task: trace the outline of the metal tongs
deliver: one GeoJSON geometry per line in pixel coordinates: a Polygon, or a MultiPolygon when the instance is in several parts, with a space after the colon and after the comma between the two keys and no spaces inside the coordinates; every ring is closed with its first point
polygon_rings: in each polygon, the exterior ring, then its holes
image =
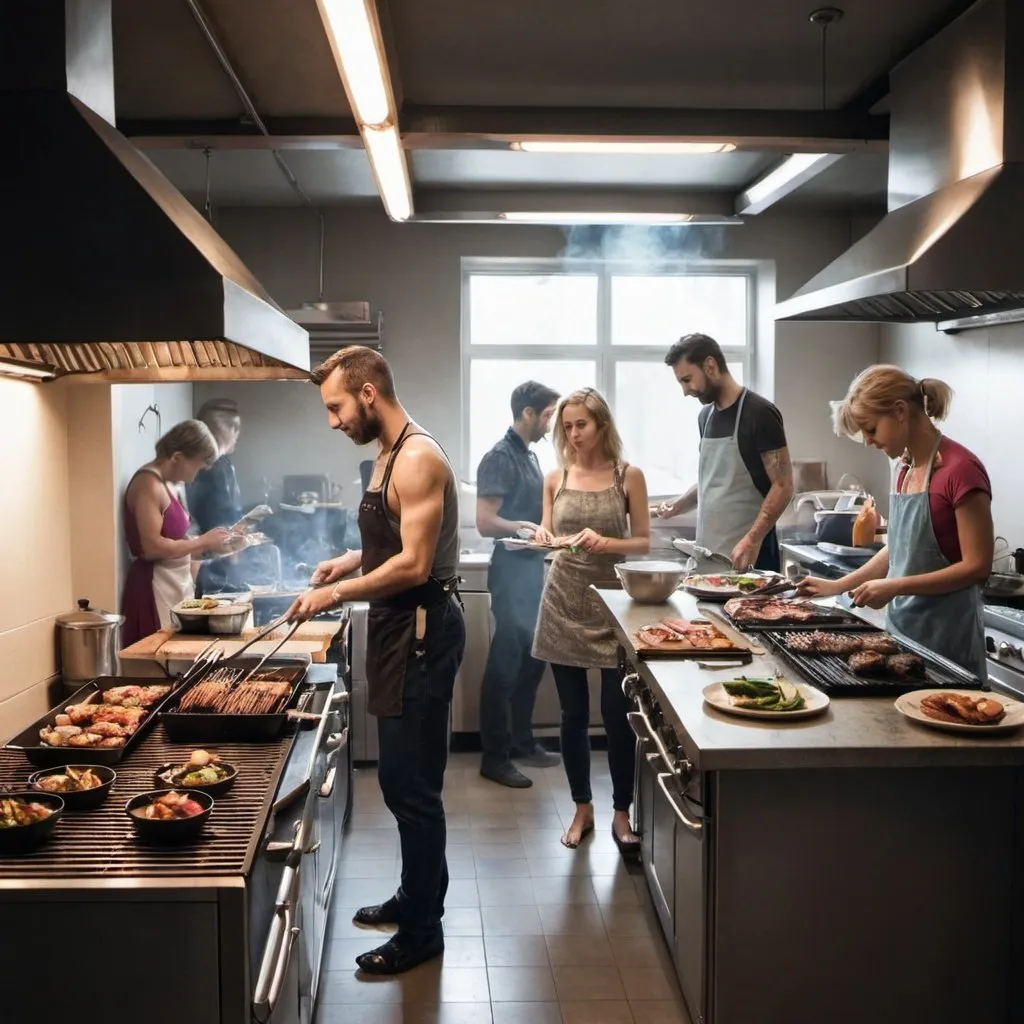
{"type": "Polygon", "coordinates": [[[675,548],[689,555],[691,559],[702,559],[726,565],[731,573],[736,573],[731,557],[722,553],[712,551],[689,540],[681,538],[676,538],[671,542],[675,548]]]}

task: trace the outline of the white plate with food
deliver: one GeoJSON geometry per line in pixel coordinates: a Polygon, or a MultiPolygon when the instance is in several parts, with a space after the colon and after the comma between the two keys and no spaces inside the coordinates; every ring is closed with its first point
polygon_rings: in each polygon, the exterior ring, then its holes
{"type": "Polygon", "coordinates": [[[791,683],[784,679],[772,679],[742,676],[735,679],[712,683],[703,689],[704,701],[717,710],[736,716],[776,721],[807,718],[823,713],[831,702],[826,694],[809,685],[802,683],[791,683]]]}
{"type": "Polygon", "coordinates": [[[499,542],[504,545],[507,549],[514,550],[548,551],[569,550],[575,552],[575,548],[564,545],[548,545],[536,543],[529,539],[521,538],[501,538],[499,542]]]}
{"type": "Polygon", "coordinates": [[[916,690],[899,696],[894,703],[897,710],[909,719],[941,730],[979,735],[1004,734],[1024,726],[1024,703],[1003,695],[981,690],[941,688],[916,690]]]}
{"type": "Polygon", "coordinates": [[[710,600],[728,600],[735,597],[754,596],[770,584],[780,579],[779,574],[771,573],[748,572],[750,573],[733,573],[694,575],[684,578],[681,585],[686,592],[698,597],[710,600]]]}

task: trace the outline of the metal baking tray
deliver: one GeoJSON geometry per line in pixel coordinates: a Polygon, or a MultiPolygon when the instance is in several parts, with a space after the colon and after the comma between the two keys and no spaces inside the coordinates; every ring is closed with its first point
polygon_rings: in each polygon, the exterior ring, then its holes
{"type": "MultiPolygon", "coordinates": [[[[270,714],[231,714],[192,712],[181,712],[176,709],[182,697],[209,674],[226,666],[226,662],[216,663],[198,676],[173,696],[161,710],[160,718],[170,741],[184,743],[264,742],[278,738],[288,721],[288,711],[296,708],[304,695],[312,691],[303,685],[307,670],[306,664],[284,659],[270,659],[261,666],[263,670],[275,670],[291,675],[291,694],[283,711],[270,714]]],[[[230,660],[230,667],[251,670],[260,662],[258,657],[243,657],[230,660]]]]}
{"type": "MultiPolygon", "coordinates": [[[[875,631],[877,627],[873,626],[844,609],[820,607],[820,612],[811,621],[789,621],[782,619],[767,621],[752,621],[735,619],[723,606],[723,612],[731,623],[737,628],[745,632],[762,632],[780,629],[802,631],[829,630],[844,631],[875,631]]],[[[757,595],[746,595],[740,600],[758,600],[757,595]]]]}
{"type": "Polygon", "coordinates": [[[43,768],[72,764],[88,764],[113,765],[118,763],[138,745],[152,727],[162,709],[179,697],[182,689],[177,680],[166,680],[150,677],[142,678],[111,676],[104,676],[93,680],[62,700],[60,704],[52,709],[5,744],[5,749],[21,752],[33,764],[43,768]],[[39,739],[39,732],[45,726],[53,726],[56,716],[63,713],[68,705],[87,702],[89,698],[115,687],[133,685],[160,685],[170,682],[172,691],[153,705],[135,732],[122,747],[103,748],[93,747],[53,747],[42,744],[39,739]]]}

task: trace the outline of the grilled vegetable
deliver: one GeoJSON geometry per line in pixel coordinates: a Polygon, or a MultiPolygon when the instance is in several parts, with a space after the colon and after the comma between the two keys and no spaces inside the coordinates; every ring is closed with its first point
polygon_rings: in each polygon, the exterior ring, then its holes
{"type": "Polygon", "coordinates": [[[767,680],[742,678],[722,684],[729,696],[732,706],[739,708],[764,710],[783,713],[802,709],[805,705],[805,700],[795,685],[782,680],[767,680]]]}
{"type": "Polygon", "coordinates": [[[771,680],[759,679],[751,679],[744,676],[732,681],[723,684],[726,691],[730,696],[743,697],[759,697],[769,695],[776,692],[775,684],[771,680]]]}

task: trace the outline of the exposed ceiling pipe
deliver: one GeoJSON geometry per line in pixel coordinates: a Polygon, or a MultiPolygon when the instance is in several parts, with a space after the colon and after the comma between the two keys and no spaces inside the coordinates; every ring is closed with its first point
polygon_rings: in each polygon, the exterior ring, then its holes
{"type": "MultiPolygon", "coordinates": [[[[269,137],[270,133],[234,68],[209,19],[197,0],[185,0],[185,3],[243,105],[254,126],[265,136],[269,137]]],[[[278,149],[272,149],[271,153],[289,185],[306,206],[313,208],[313,203],[303,189],[278,149]]]]}

